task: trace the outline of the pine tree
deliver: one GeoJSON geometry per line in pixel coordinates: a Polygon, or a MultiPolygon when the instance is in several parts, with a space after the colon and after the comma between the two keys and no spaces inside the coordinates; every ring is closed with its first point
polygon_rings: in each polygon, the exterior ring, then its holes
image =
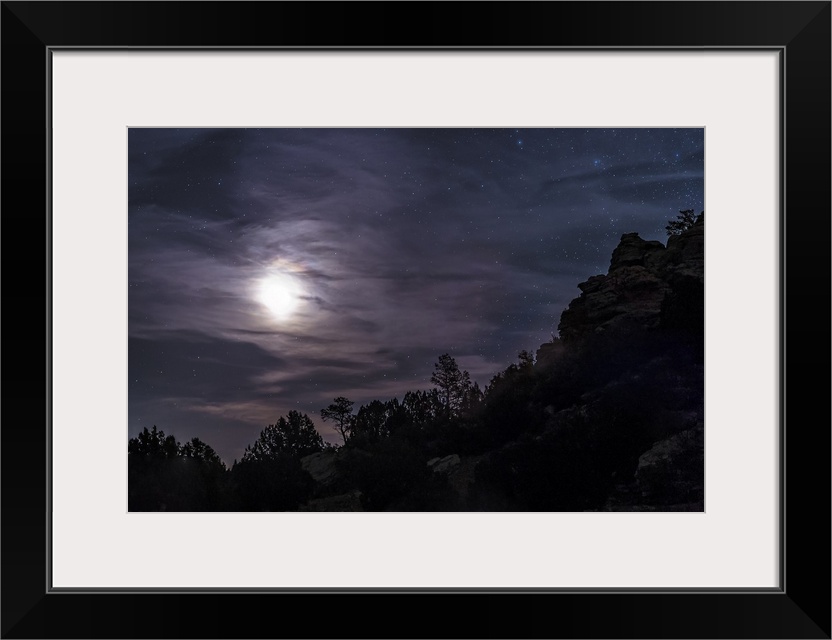
{"type": "Polygon", "coordinates": [[[460,370],[454,358],[447,353],[440,356],[430,380],[438,388],[446,413],[446,417],[451,417],[457,415],[461,409],[467,393],[471,386],[469,372],[460,370]]]}
{"type": "Polygon", "coordinates": [[[354,417],[352,414],[352,407],[354,403],[343,396],[339,396],[327,407],[320,411],[321,418],[325,421],[331,420],[335,422],[335,427],[345,443],[352,428],[354,417]]]}

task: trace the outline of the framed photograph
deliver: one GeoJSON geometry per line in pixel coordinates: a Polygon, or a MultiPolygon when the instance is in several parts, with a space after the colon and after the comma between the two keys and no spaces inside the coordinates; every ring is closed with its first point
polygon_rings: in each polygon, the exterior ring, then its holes
{"type": "Polygon", "coordinates": [[[704,512],[704,275],[705,271],[704,128],[438,128],[139,128],[128,129],[128,511],[133,512],[384,512],[389,513],[704,512]]]}
{"type": "Polygon", "coordinates": [[[6,637],[480,637],[830,637],[829,337],[830,317],[830,3],[483,3],[317,3],[2,3],[6,382],[3,438],[2,635],[6,637]],[[355,606],[385,608],[408,626],[392,632],[355,606]],[[311,620],[277,613],[302,603],[327,613],[311,620]],[[411,615],[427,603],[458,623],[411,615]],[[413,29],[376,32],[378,21],[413,29]],[[646,325],[662,340],[640,343],[646,325]],[[616,424],[615,438],[598,426],[616,424]]]}

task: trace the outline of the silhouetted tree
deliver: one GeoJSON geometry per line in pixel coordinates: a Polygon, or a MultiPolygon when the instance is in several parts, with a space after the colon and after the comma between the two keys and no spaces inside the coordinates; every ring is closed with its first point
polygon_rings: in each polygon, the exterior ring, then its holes
{"type": "Polygon", "coordinates": [[[150,431],[145,427],[141,433],[135,438],[130,439],[128,443],[128,453],[155,458],[174,458],[178,456],[180,452],[180,446],[173,435],[166,437],[163,431],[157,429],[156,424],[150,431]]]}
{"type": "Polygon", "coordinates": [[[518,358],[519,362],[517,366],[521,370],[529,370],[533,367],[534,363],[534,355],[530,351],[526,350],[521,350],[518,354],[518,358]]]}
{"type": "Polygon", "coordinates": [[[435,389],[427,391],[408,391],[403,398],[402,404],[402,408],[406,417],[407,424],[410,426],[423,427],[430,425],[437,420],[443,408],[442,402],[439,397],[439,392],[435,389]]]}
{"type": "Polygon", "coordinates": [[[352,406],[355,403],[342,396],[338,396],[328,407],[321,409],[320,413],[321,417],[325,422],[330,420],[334,421],[336,429],[341,436],[345,444],[353,423],[352,406]]]}
{"type": "Polygon", "coordinates": [[[257,511],[281,511],[294,510],[311,495],[315,483],[307,472],[302,469],[300,457],[324,450],[324,443],[308,415],[292,410],[284,417],[280,417],[276,423],[265,428],[255,442],[247,447],[240,462],[234,465],[231,474],[236,500],[242,510],[257,511]]]}
{"type": "Polygon", "coordinates": [[[220,467],[224,470],[226,469],[225,464],[211,447],[196,437],[195,437],[180,447],[180,456],[187,458],[191,458],[220,467]]]}
{"type": "Polygon", "coordinates": [[[681,210],[676,220],[671,220],[665,228],[668,236],[678,235],[691,228],[701,216],[704,212],[700,212],[700,216],[696,216],[693,209],[686,210],[681,210]]]}
{"type": "Polygon", "coordinates": [[[394,398],[385,403],[386,413],[386,427],[389,435],[393,435],[408,423],[408,418],[404,406],[395,398],[394,398]]]}
{"type": "Polygon", "coordinates": [[[181,446],[173,435],[167,436],[155,426],[151,430],[145,429],[128,443],[128,511],[215,511],[224,509],[227,485],[225,465],[212,448],[197,437],[181,446]]]}
{"type": "Polygon", "coordinates": [[[388,421],[389,417],[387,403],[383,403],[378,400],[373,400],[370,404],[360,407],[354,418],[352,426],[351,438],[358,437],[373,442],[389,435],[388,421]]]}
{"type": "Polygon", "coordinates": [[[183,444],[180,449],[180,461],[184,466],[184,474],[185,488],[191,496],[191,502],[195,507],[190,510],[216,511],[225,509],[228,498],[228,471],[225,464],[210,446],[195,436],[189,441],[183,444]]]}
{"type": "Polygon", "coordinates": [[[465,392],[461,408],[463,414],[470,414],[476,411],[483,401],[484,395],[477,382],[474,382],[465,392]]]}
{"type": "Polygon", "coordinates": [[[285,454],[301,457],[323,450],[323,441],[309,416],[293,410],[288,412],[286,418],[281,416],[276,424],[270,425],[263,430],[255,443],[247,447],[242,458],[242,462],[269,460],[285,454]]]}
{"type": "Polygon", "coordinates": [[[463,403],[466,395],[471,386],[470,376],[467,371],[460,371],[455,359],[446,353],[440,356],[430,380],[437,387],[445,409],[447,418],[458,414],[463,403]]]}

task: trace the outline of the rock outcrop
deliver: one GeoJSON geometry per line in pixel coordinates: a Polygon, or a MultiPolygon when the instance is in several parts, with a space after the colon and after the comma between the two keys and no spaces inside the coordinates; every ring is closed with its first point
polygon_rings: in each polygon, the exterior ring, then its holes
{"type": "Polygon", "coordinates": [[[537,368],[551,367],[563,356],[565,347],[563,341],[557,338],[553,338],[551,342],[542,344],[536,352],[535,360],[537,368]]]}
{"type": "MultiPolygon", "coordinates": [[[[625,233],[613,253],[607,275],[597,275],[578,285],[582,292],[563,313],[558,328],[563,343],[576,343],[593,334],[614,331],[622,332],[655,329],[661,326],[677,326],[684,321],[680,316],[700,313],[704,303],[704,218],[700,216],[696,224],[681,234],[669,238],[667,247],[660,242],[643,240],[635,233],[625,233]]],[[[699,317],[695,322],[701,324],[699,317]]]]}

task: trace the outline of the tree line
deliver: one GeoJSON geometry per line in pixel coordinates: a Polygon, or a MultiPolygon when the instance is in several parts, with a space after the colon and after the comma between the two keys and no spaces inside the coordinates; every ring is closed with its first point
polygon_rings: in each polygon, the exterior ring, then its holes
{"type": "MultiPolygon", "coordinates": [[[[283,510],[295,508],[311,487],[308,476],[301,469],[300,460],[309,455],[339,447],[325,442],[308,414],[291,410],[263,429],[254,443],[246,447],[241,459],[228,468],[211,447],[196,437],[181,445],[173,435],[167,435],[155,425],[150,429],[146,428],[128,443],[130,510],[283,510]]],[[[374,400],[354,411],[354,402],[341,395],[320,411],[321,420],[332,423],[341,438],[340,447],[370,448],[395,434],[414,445],[437,436],[443,427],[448,427],[469,416],[483,402],[484,394],[466,371],[460,369],[455,359],[445,352],[436,362],[430,379],[435,388],[406,392],[400,402],[396,397],[386,401],[374,400]]]]}

